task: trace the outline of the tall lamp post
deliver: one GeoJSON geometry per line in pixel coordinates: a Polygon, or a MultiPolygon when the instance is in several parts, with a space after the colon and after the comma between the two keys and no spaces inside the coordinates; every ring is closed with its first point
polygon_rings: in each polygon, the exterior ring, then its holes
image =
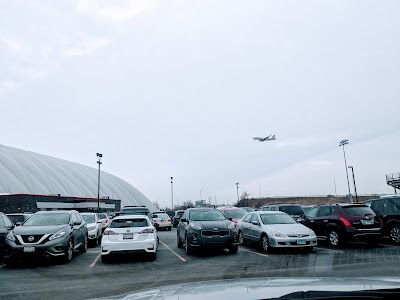
{"type": "Polygon", "coordinates": [[[350,196],[350,200],[352,203],[352,199],[350,187],[348,174],[348,170],[346,158],[344,146],[350,143],[349,142],[347,139],[344,139],[340,141],[340,145],[343,149],[344,159],[346,171],[347,182],[348,186],[348,191],[350,196]]]}
{"type": "Polygon", "coordinates": [[[174,208],[173,203],[173,177],[171,177],[171,197],[172,205],[171,210],[175,209],[174,208]]]}
{"type": "Polygon", "coordinates": [[[239,202],[239,192],[238,191],[239,187],[239,183],[237,181],[236,185],[237,189],[237,194],[238,204],[239,202]]]}
{"type": "Polygon", "coordinates": [[[356,183],[355,179],[354,170],[353,166],[349,166],[348,169],[349,167],[352,171],[353,182],[355,195],[356,199],[356,203],[358,203],[358,197],[356,187],[356,183]]]}
{"type": "Polygon", "coordinates": [[[259,184],[258,182],[260,194],[260,199],[262,197],[261,186],[260,182],[259,184]]]}
{"type": "Polygon", "coordinates": [[[100,212],[100,165],[102,164],[101,159],[103,155],[100,153],[95,154],[97,155],[98,159],[97,164],[98,162],[98,185],[97,202],[97,212],[100,212]]]}

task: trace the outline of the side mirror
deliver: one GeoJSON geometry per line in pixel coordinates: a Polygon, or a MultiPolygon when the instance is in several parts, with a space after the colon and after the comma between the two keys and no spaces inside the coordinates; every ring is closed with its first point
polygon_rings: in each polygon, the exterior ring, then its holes
{"type": "Polygon", "coordinates": [[[229,221],[232,221],[232,218],[228,218],[229,221]]]}
{"type": "Polygon", "coordinates": [[[16,226],[20,226],[22,223],[23,222],[18,222],[14,225],[16,226]]]}
{"type": "Polygon", "coordinates": [[[183,218],[181,218],[180,221],[183,222],[187,222],[187,219],[183,218]]]}
{"type": "Polygon", "coordinates": [[[74,221],[73,225],[75,226],[76,225],[81,225],[81,222],[77,221],[74,221]]]}
{"type": "Polygon", "coordinates": [[[254,225],[259,225],[257,226],[261,225],[256,221],[254,221],[250,222],[254,225]]]}

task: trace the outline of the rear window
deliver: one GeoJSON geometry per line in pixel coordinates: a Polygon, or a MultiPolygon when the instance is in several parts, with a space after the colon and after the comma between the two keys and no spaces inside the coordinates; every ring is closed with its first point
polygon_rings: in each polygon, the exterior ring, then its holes
{"type": "Polygon", "coordinates": [[[373,215],[375,214],[372,209],[367,206],[345,206],[347,207],[343,207],[343,209],[344,213],[350,216],[360,216],[373,215]]]}
{"type": "Polygon", "coordinates": [[[182,216],[184,212],[177,212],[177,216],[181,217],[182,216]]]}
{"type": "Polygon", "coordinates": [[[98,218],[102,219],[106,219],[107,217],[108,216],[104,213],[99,213],[98,216],[98,218]]]}
{"type": "Polygon", "coordinates": [[[240,219],[244,217],[247,213],[245,210],[239,209],[235,209],[233,210],[226,210],[225,213],[228,219],[229,218],[236,219],[240,219]]]}
{"type": "Polygon", "coordinates": [[[279,210],[286,213],[290,215],[300,215],[304,214],[304,211],[302,207],[300,206],[283,206],[279,207],[279,210]]]}
{"type": "Polygon", "coordinates": [[[10,220],[15,224],[19,222],[21,223],[24,222],[25,219],[23,215],[7,215],[10,220]]]}
{"type": "Polygon", "coordinates": [[[170,218],[168,214],[167,214],[161,213],[163,214],[153,214],[153,216],[151,217],[156,218],[163,218],[168,219],[170,218]]]}
{"type": "Polygon", "coordinates": [[[119,228],[138,227],[145,227],[149,226],[147,219],[118,219],[112,221],[109,227],[112,228],[119,228]]]}

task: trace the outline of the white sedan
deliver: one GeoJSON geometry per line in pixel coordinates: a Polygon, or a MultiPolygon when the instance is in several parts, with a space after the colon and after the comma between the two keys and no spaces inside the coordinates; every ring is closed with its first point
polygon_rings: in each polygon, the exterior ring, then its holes
{"type": "Polygon", "coordinates": [[[98,217],[96,213],[81,213],[81,215],[83,219],[87,224],[86,224],[88,231],[88,241],[91,242],[94,246],[98,245],[101,239],[102,233],[102,223],[100,219],[98,217]]]}
{"type": "Polygon", "coordinates": [[[106,230],[104,231],[101,243],[101,257],[102,261],[108,261],[111,255],[134,253],[148,253],[152,259],[155,259],[158,245],[156,231],[149,218],[144,215],[121,215],[113,219],[106,230]]]}
{"type": "Polygon", "coordinates": [[[289,247],[302,248],[310,252],[317,244],[317,238],[314,231],[303,225],[298,223],[286,213],[277,211],[259,211],[246,214],[237,224],[237,229],[239,244],[243,245],[247,242],[255,242],[260,244],[263,250],[267,252],[270,248],[285,247],[289,247]]]}

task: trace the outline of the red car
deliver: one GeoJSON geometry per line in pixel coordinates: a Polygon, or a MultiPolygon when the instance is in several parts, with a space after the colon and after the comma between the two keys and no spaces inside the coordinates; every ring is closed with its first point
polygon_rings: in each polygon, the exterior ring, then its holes
{"type": "Polygon", "coordinates": [[[248,212],[244,209],[236,207],[219,207],[218,209],[222,211],[226,217],[232,221],[235,225],[236,227],[237,222],[245,216],[248,212]]]}

